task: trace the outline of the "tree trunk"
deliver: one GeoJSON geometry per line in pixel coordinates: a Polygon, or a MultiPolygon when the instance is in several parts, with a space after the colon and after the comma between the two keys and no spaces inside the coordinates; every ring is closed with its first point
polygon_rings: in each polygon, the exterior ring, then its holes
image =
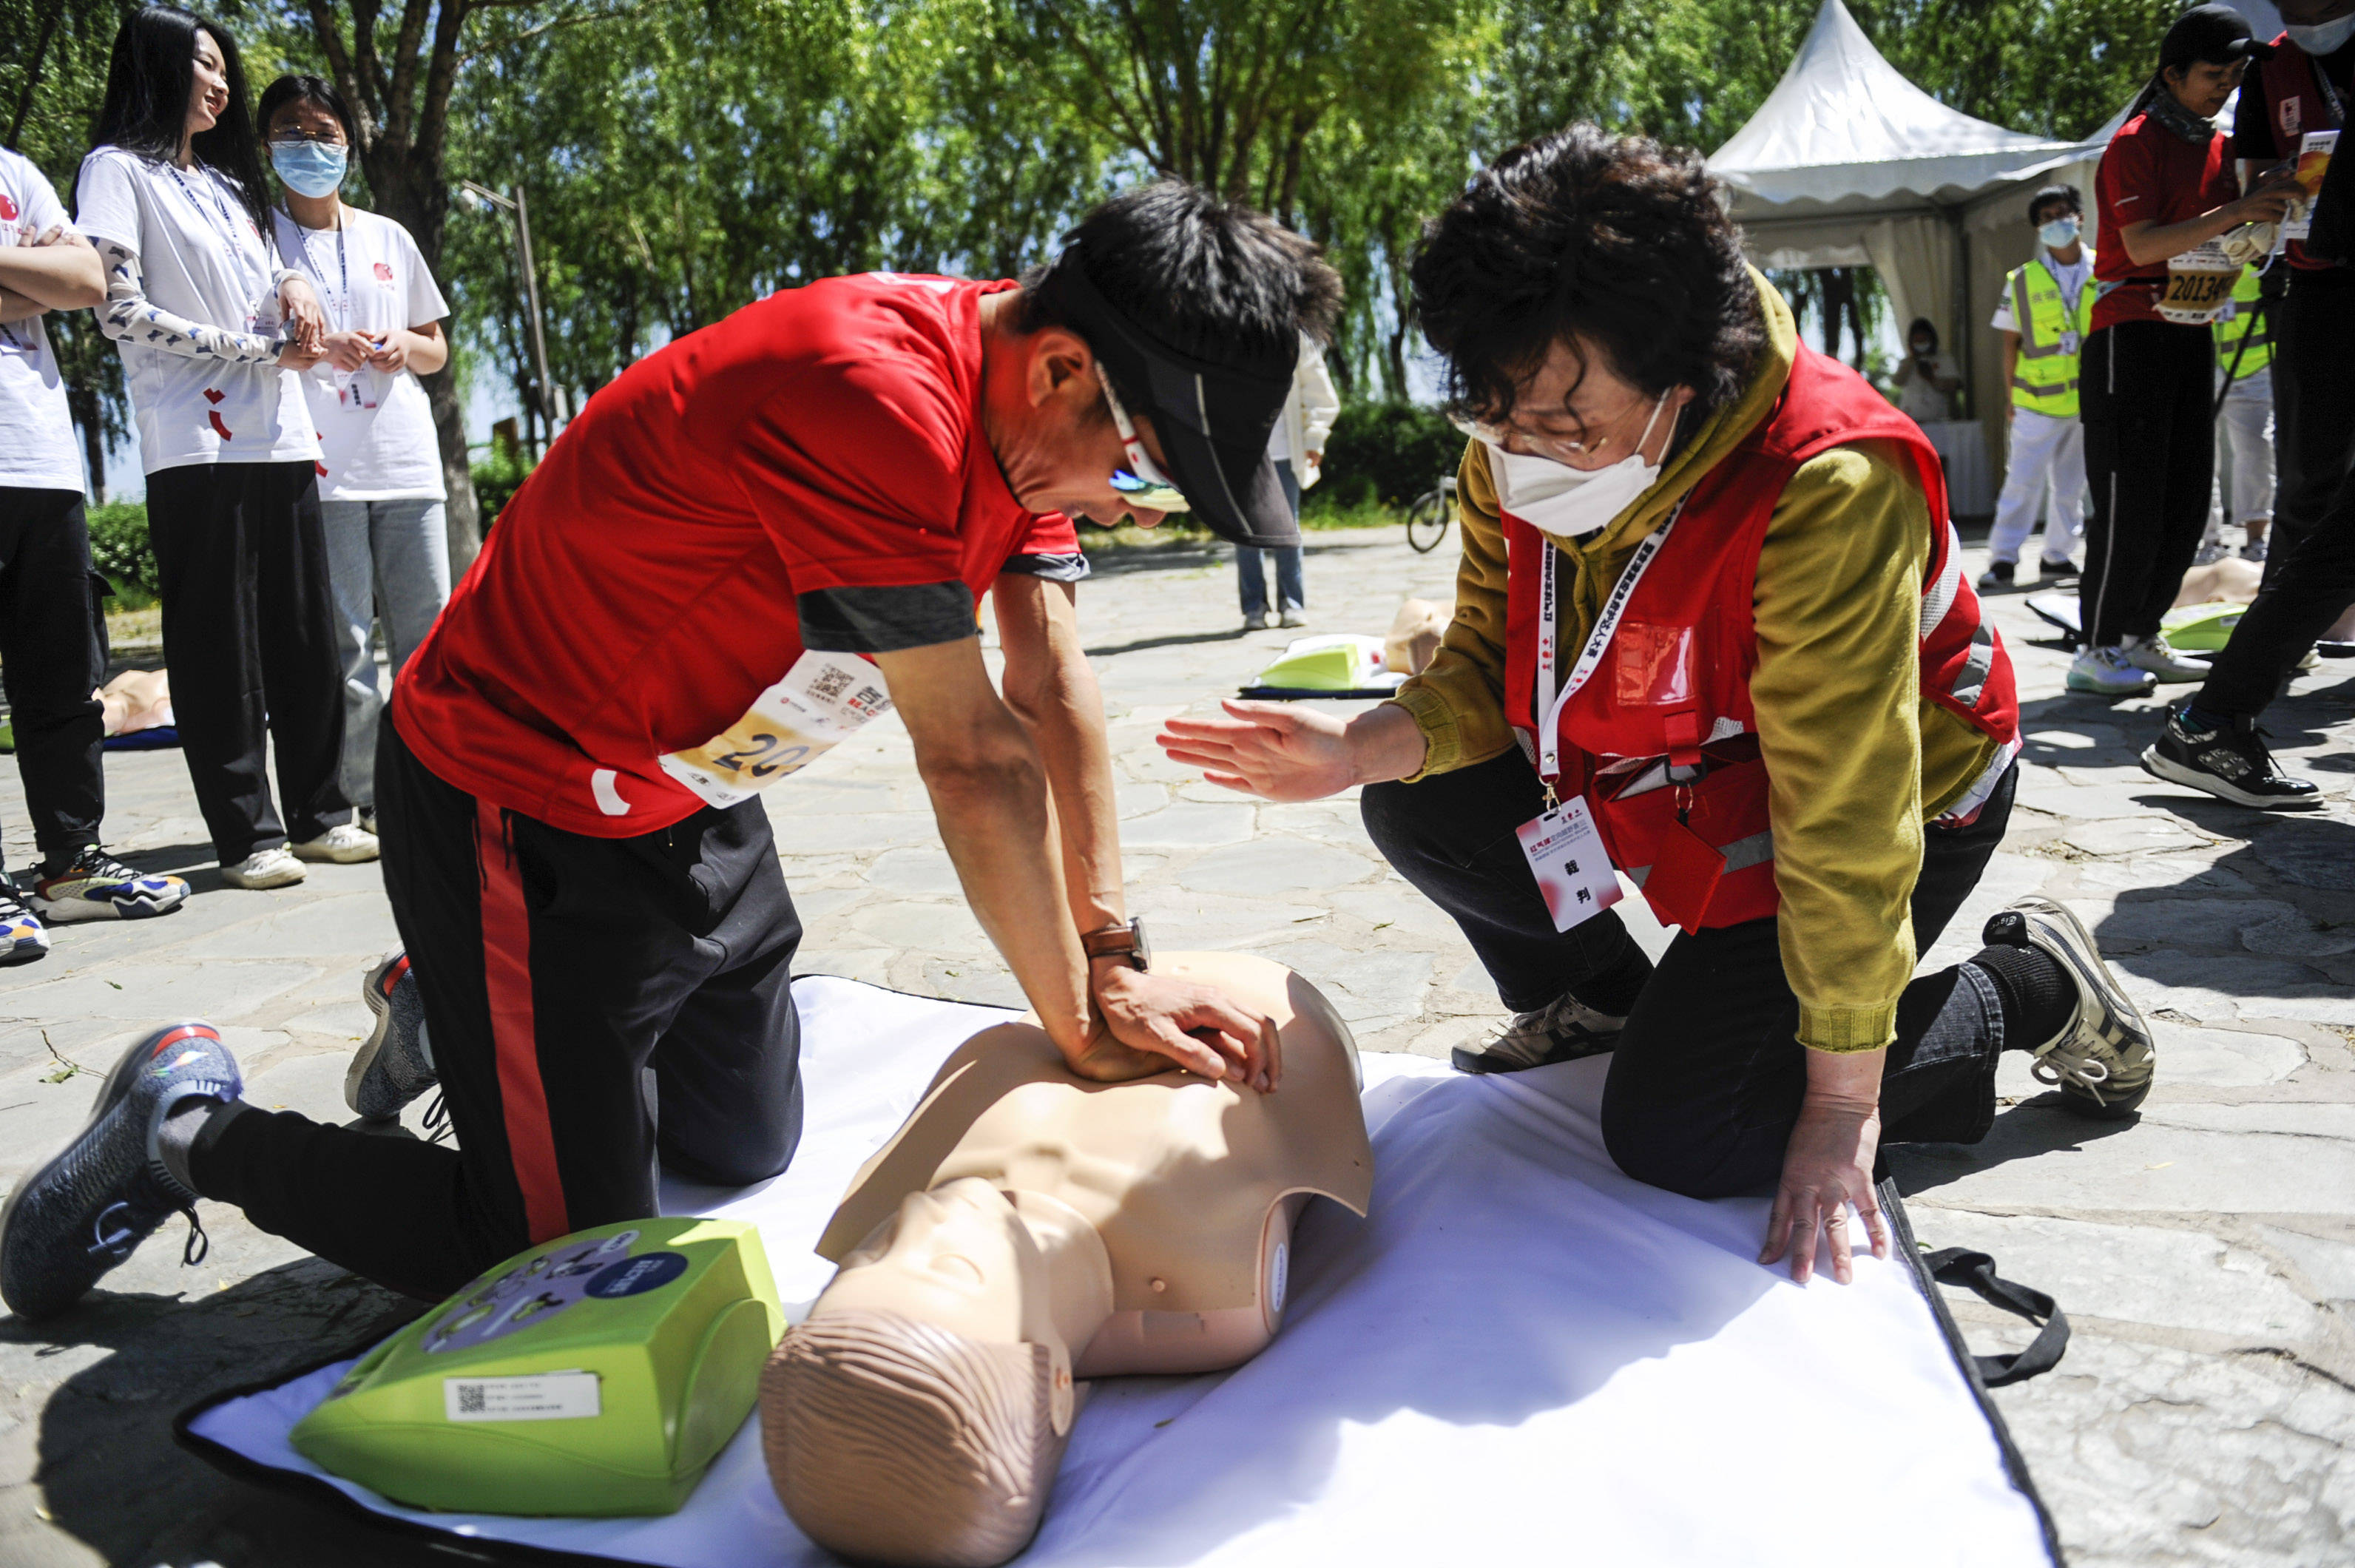
{"type": "Polygon", "coordinates": [[[107,501],[105,444],[101,420],[93,396],[69,399],[70,404],[88,402],[88,418],[80,407],[72,410],[83,439],[92,504],[103,507],[107,501]]]}
{"type": "Polygon", "coordinates": [[[447,491],[445,527],[453,584],[462,578],[481,549],[482,538],[478,500],[473,485],[457,378],[446,366],[442,371],[420,379],[426,390],[434,419],[447,491]]]}

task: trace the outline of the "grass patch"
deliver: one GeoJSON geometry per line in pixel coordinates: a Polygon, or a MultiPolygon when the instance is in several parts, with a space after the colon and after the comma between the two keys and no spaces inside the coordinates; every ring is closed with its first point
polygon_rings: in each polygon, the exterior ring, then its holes
{"type": "MultiPolygon", "coordinates": [[[[1148,529],[1128,523],[1111,529],[1082,524],[1078,534],[1083,549],[1156,551],[1195,549],[1220,541],[1203,525],[1175,516],[1148,529]]],[[[1403,528],[1404,511],[1369,496],[1327,505],[1313,491],[1305,505],[1300,523],[1305,533],[1403,528]]]]}

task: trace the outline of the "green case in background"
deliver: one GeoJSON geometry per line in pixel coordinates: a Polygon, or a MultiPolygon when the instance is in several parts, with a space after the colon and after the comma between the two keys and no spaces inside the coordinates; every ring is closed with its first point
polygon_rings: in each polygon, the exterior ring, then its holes
{"type": "Polygon", "coordinates": [[[531,1248],[488,1273],[366,1355],[290,1435],[293,1448],[323,1467],[409,1506],[449,1511],[531,1515],[609,1516],[675,1512],[754,1407],[762,1367],[783,1330],[783,1316],[756,1228],[736,1221],[681,1216],[605,1225],[531,1248]]]}

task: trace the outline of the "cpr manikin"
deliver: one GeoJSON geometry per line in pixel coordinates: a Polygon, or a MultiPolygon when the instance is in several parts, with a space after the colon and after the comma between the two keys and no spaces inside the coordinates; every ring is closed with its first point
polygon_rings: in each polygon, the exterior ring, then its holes
{"type": "Polygon", "coordinates": [[[1322,1194],[1363,1215],[1373,1169],[1359,1101],[1355,1043],[1328,1002],[1304,980],[1274,963],[1232,955],[1174,955],[1154,966],[1209,983],[1278,1025],[1282,1085],[1272,1095],[1176,1071],[1120,1084],[1095,1083],[1071,1074],[1044,1032],[1028,1020],[986,1030],[953,1053],[900,1132],[860,1170],[816,1249],[841,1266],[805,1322],[786,1334],[769,1363],[761,1393],[764,1442],[771,1474],[788,1514],[817,1543],[857,1561],[962,1567],[1006,1562],[1035,1533],[1076,1413],[1081,1379],[1131,1373],[1189,1373],[1235,1366],[1262,1349],[1281,1325],[1293,1223],[1310,1197],[1322,1194]]]}

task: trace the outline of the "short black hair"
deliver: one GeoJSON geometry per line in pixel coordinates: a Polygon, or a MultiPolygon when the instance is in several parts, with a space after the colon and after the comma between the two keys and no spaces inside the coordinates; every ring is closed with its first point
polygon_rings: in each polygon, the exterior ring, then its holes
{"type": "Polygon", "coordinates": [[[1651,398],[1688,386],[1702,411],[1737,400],[1766,340],[1762,305],[1732,223],[1699,153],[1579,123],[1514,148],[1487,168],[1425,229],[1412,268],[1412,310],[1428,340],[1448,360],[1445,391],[1455,411],[1493,421],[1509,414],[1520,386],[1556,343],[1593,345],[1617,375],[1651,398]]]}
{"type": "MultiPolygon", "coordinates": [[[[1298,357],[1300,334],[1327,343],[1341,298],[1341,280],[1316,245],[1264,214],[1187,183],[1167,179],[1130,188],[1094,208],[1065,239],[1060,260],[1025,275],[1018,324],[1025,332],[1057,325],[1076,331],[1064,268],[1083,265],[1087,280],[1110,305],[1158,342],[1209,363],[1247,366],[1280,359],[1287,367],[1298,357]]],[[[1118,384],[1114,389],[1127,407],[1143,410],[1153,406],[1148,388],[1118,384]]]]}
{"type": "Polygon", "coordinates": [[[344,97],[331,83],[314,75],[288,73],[272,81],[261,94],[256,117],[261,135],[266,143],[278,112],[293,103],[310,102],[333,113],[343,130],[346,144],[356,156],[360,146],[357,123],[344,97]]]}
{"type": "Polygon", "coordinates": [[[189,138],[194,158],[227,176],[238,188],[248,214],[262,235],[270,232],[268,199],[240,53],[233,35],[219,22],[172,5],[148,5],[123,19],[113,40],[105,93],[94,131],[95,144],[114,146],[153,162],[177,158],[194,85],[194,56],[199,33],[211,37],[222,59],[228,101],[212,128],[189,138]]]}
{"type": "Polygon", "coordinates": [[[1926,333],[1931,341],[1933,354],[1937,352],[1940,345],[1940,336],[1934,323],[1925,317],[1916,317],[1909,325],[1906,336],[1909,348],[1913,336],[1926,333]]]}
{"type": "Polygon", "coordinates": [[[2039,225],[2039,213],[2051,204],[2056,202],[2064,203],[2067,212],[2083,217],[2083,208],[2081,192],[2073,185],[2063,183],[2047,186],[2040,189],[2031,197],[2027,212],[2028,219],[2031,225],[2039,225]]]}

